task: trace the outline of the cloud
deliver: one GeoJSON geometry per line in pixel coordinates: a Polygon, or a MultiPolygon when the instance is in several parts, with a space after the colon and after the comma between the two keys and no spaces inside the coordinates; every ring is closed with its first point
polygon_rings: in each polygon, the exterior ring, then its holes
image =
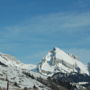
{"type": "MultiPolygon", "coordinates": [[[[48,15],[35,16],[25,21],[21,22],[21,24],[5,27],[3,27],[2,32],[0,30],[1,35],[0,36],[1,43],[11,43],[9,42],[14,43],[24,43],[25,41],[27,42],[31,41],[38,42],[36,41],[41,42],[49,42],[49,41],[53,42],[53,40],[58,43],[58,42],[62,41],[62,37],[63,38],[63,42],[65,41],[66,43],[69,42],[76,44],[74,45],[78,44],[78,45],[82,42],[83,44],[83,39],[88,37],[90,35],[86,35],[84,34],[90,33],[90,29],[89,31],[90,25],[90,13],[88,12],[83,13],[79,13],[73,12],[75,13],[68,12],[64,12],[66,13],[56,13],[46,14],[48,15]],[[70,38],[74,39],[75,42],[71,41],[73,42],[69,41],[72,39],[70,38]],[[77,39],[78,43],[76,41],[77,39]],[[52,39],[53,38],[55,39],[52,39]]],[[[84,41],[86,42],[85,39],[84,41]]]]}
{"type": "MultiPolygon", "coordinates": [[[[71,48],[71,50],[74,54],[75,52],[84,62],[84,59],[89,61],[90,56],[89,55],[89,50],[87,50],[87,46],[89,49],[90,43],[89,44],[90,38],[89,36],[90,32],[90,12],[79,13],[73,12],[75,13],[68,12],[64,12],[66,13],[56,13],[46,14],[48,15],[35,16],[25,21],[21,22],[21,24],[13,25],[14,26],[3,27],[3,29],[0,29],[0,40],[1,52],[3,48],[4,49],[3,52],[6,49],[10,50],[11,52],[15,52],[22,53],[22,55],[24,55],[23,53],[27,51],[29,48],[32,51],[36,50],[37,52],[40,49],[44,49],[44,51],[47,47],[48,49],[54,46],[60,46],[64,48],[71,48]],[[23,52],[22,51],[23,48],[23,52]],[[85,54],[84,52],[85,50],[85,54]],[[76,49],[73,49],[74,48],[76,49]],[[83,48],[85,49],[82,49],[83,48]]],[[[33,53],[32,57],[28,55],[23,56],[26,59],[28,59],[38,58],[38,56],[34,56],[34,54],[33,53]]]]}
{"type": "Polygon", "coordinates": [[[58,31],[64,31],[62,30],[67,31],[71,31],[73,28],[73,32],[75,28],[77,31],[79,27],[80,28],[87,26],[90,26],[90,13],[78,13],[80,14],[76,13],[64,13],[62,14],[59,13],[55,14],[49,14],[51,15],[37,17],[36,20],[31,20],[35,22],[32,24],[30,24],[30,26],[32,30],[34,30],[38,31],[36,30],[41,31],[46,31],[50,30],[51,32],[55,31],[53,32],[58,31]]]}
{"type": "Polygon", "coordinates": [[[89,6],[90,0],[77,0],[77,3],[80,8],[84,8],[89,6]]]}
{"type": "Polygon", "coordinates": [[[41,32],[45,32],[49,30],[51,31],[49,32],[63,31],[63,30],[68,31],[74,30],[72,31],[80,30],[77,28],[81,28],[86,26],[90,26],[90,14],[89,12],[85,13],[72,13],[68,12],[70,13],[54,13],[46,15],[38,16],[31,18],[28,20],[19,25],[7,27],[3,28],[5,29],[9,31],[10,31],[15,34],[15,33],[18,34],[16,33],[31,32],[37,32],[37,33],[41,32]]]}
{"type": "Polygon", "coordinates": [[[64,38],[66,38],[63,36],[65,36],[71,40],[70,37],[70,36],[75,39],[76,35],[81,41],[81,37],[82,39],[84,35],[85,35],[84,39],[85,37],[86,39],[88,35],[86,35],[85,34],[85,33],[89,33],[90,32],[89,27],[90,29],[90,14],[89,12],[81,13],[75,13],[77,12],[72,13],[68,12],[69,13],[53,13],[45,15],[39,16],[35,16],[27,20],[22,22],[21,24],[5,27],[3,27],[3,32],[0,31],[1,34],[0,37],[1,42],[4,42],[4,40],[7,44],[7,41],[11,42],[15,42],[19,43],[17,42],[32,41],[43,41],[48,42],[50,40],[52,41],[51,38],[57,38],[55,39],[61,38],[59,39],[64,38]],[[49,39],[47,39],[48,37],[49,39]]]}

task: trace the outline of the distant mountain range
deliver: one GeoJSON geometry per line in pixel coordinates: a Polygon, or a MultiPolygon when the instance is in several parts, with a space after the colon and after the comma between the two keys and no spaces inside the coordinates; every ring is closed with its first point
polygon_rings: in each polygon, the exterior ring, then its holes
{"type": "Polygon", "coordinates": [[[66,53],[62,50],[58,48],[53,48],[52,50],[48,52],[48,54],[44,57],[43,58],[41,62],[37,65],[27,64],[25,64],[19,61],[13,56],[6,54],[0,53],[0,85],[1,89],[3,88],[7,88],[9,85],[9,90],[19,90],[23,89],[27,90],[24,88],[29,88],[28,90],[61,90],[72,90],[76,89],[78,90],[78,87],[81,88],[81,87],[84,88],[90,87],[90,78],[87,65],[85,65],[75,56],[71,54],[67,53],[66,53]],[[70,87],[72,88],[67,88],[70,87]]]}

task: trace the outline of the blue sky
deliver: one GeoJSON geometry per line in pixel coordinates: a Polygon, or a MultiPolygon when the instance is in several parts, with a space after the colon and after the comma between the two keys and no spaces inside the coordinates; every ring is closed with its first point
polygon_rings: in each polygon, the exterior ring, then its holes
{"type": "Polygon", "coordinates": [[[23,62],[26,63],[31,63],[35,64],[41,61],[42,57],[45,56],[48,51],[54,47],[58,47],[64,50],[64,51],[72,53],[79,57],[84,63],[90,62],[90,0],[1,0],[0,3],[0,52],[6,53],[15,56],[23,62]]]}

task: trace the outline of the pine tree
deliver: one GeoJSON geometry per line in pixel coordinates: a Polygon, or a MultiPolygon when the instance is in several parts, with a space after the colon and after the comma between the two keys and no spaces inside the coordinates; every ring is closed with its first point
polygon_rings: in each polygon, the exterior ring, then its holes
{"type": "Polygon", "coordinates": [[[90,76],[90,61],[88,64],[88,68],[89,74],[90,76]]]}
{"type": "Polygon", "coordinates": [[[7,90],[9,90],[9,81],[7,75],[6,76],[7,86],[7,90]]]}

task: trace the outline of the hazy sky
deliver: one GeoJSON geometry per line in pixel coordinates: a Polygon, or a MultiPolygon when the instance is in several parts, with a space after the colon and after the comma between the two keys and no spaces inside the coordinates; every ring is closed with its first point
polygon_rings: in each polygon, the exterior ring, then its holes
{"type": "Polygon", "coordinates": [[[84,63],[90,62],[90,0],[0,0],[0,52],[3,52],[15,56],[19,59],[25,63],[33,63],[35,64],[41,61],[42,57],[46,55],[46,53],[54,47],[58,47],[64,50],[64,51],[72,53],[79,57],[84,63]]]}

